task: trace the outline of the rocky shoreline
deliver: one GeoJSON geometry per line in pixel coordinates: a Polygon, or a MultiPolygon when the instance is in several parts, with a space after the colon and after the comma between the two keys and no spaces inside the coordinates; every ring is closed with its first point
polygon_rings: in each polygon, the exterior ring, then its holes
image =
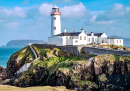
{"type": "Polygon", "coordinates": [[[57,48],[52,48],[54,49],[48,48],[39,48],[35,46],[33,46],[40,57],[40,60],[38,60],[32,63],[32,65],[29,69],[29,71],[26,71],[19,75],[16,74],[17,70],[25,64],[25,62],[29,62],[34,59],[34,58],[33,54],[29,48],[30,47],[26,47],[19,51],[13,54],[10,58],[7,64],[7,68],[5,69],[4,69],[0,67],[0,83],[6,85],[11,85],[21,87],[42,86],[48,86],[46,85],[53,86],[64,86],[68,89],[74,89],[80,91],[94,91],[109,90],[113,91],[117,90],[119,91],[126,90],[130,90],[130,57],[126,57],[113,55],[103,55],[95,56],[89,59],[86,59],[82,57],[78,57],[68,52],[64,52],[61,50],[57,48]]]}

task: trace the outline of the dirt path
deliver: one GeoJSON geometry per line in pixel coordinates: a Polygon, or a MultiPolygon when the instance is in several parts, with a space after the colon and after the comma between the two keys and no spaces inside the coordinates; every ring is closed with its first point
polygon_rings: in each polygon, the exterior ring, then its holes
{"type": "Polygon", "coordinates": [[[74,91],[72,90],[65,89],[67,88],[63,86],[54,87],[48,86],[41,86],[33,87],[21,88],[12,86],[4,85],[0,85],[0,91],[74,91]]]}

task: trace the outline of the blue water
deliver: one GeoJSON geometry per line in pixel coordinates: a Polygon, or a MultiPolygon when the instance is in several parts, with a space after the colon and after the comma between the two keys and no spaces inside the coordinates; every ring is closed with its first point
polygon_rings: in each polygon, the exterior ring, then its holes
{"type": "Polygon", "coordinates": [[[7,64],[8,61],[11,55],[17,51],[23,48],[10,48],[0,47],[0,66],[6,68],[7,64]]]}

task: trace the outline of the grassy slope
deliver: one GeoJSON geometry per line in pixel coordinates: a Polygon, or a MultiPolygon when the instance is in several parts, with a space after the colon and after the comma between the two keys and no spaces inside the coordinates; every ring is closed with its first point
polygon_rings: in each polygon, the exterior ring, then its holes
{"type": "MultiPolygon", "coordinates": [[[[39,55],[39,56],[43,57],[43,60],[39,60],[35,61],[29,70],[30,71],[23,72],[23,74],[21,78],[23,79],[27,78],[29,78],[25,80],[30,80],[31,78],[32,77],[28,75],[29,73],[36,74],[36,67],[42,67],[48,70],[49,71],[49,75],[48,80],[56,71],[60,71],[64,73],[69,72],[69,76],[71,76],[72,77],[74,81],[76,81],[79,86],[81,85],[86,84],[90,87],[88,88],[94,88],[92,87],[98,88],[98,85],[95,83],[88,80],[83,81],[83,80],[78,79],[76,76],[78,72],[79,71],[74,70],[72,67],[73,63],[74,64],[78,65],[83,64],[88,62],[85,58],[79,57],[72,55],[70,57],[66,57],[67,54],[70,54],[68,53],[66,53],[57,48],[50,49],[46,48],[42,49],[43,48],[38,48],[34,46],[35,49],[39,55]],[[58,52],[58,56],[53,52],[57,51],[58,52]],[[48,58],[47,57],[48,55],[52,57],[48,58]]],[[[129,62],[130,61],[130,57],[126,57],[113,55],[99,55],[101,56],[97,56],[95,57],[96,63],[100,66],[102,66],[106,64],[107,62],[110,63],[121,61],[129,62]],[[105,59],[106,63],[102,62],[103,59],[104,61],[105,59]]],[[[99,76],[99,80],[100,78],[102,82],[103,81],[103,82],[107,80],[106,75],[103,74],[99,76]],[[103,78],[104,80],[102,80],[103,78]]]]}
{"type": "Polygon", "coordinates": [[[91,89],[93,87],[98,88],[97,84],[96,84],[93,82],[87,80],[85,81],[81,80],[76,77],[76,73],[78,73],[78,71],[75,71],[72,67],[73,64],[79,65],[84,64],[88,62],[85,58],[79,57],[72,55],[70,57],[66,57],[66,54],[69,54],[64,52],[57,48],[50,49],[46,48],[42,49],[40,48],[34,47],[38,54],[43,57],[44,55],[44,59],[47,59],[43,61],[39,60],[35,61],[29,70],[30,71],[23,72],[23,74],[21,78],[22,79],[29,78],[26,80],[30,80],[31,78],[31,77],[27,75],[31,73],[34,74],[35,74],[36,70],[36,67],[42,67],[48,70],[49,72],[49,79],[56,71],[60,71],[64,73],[65,72],[66,74],[67,70],[70,74],[69,74],[77,83],[78,81],[78,84],[82,86],[84,84],[88,84],[91,89]],[[51,55],[52,56],[54,57],[50,57],[49,59],[46,58],[47,54],[51,55]],[[59,56],[54,55],[54,51],[57,51],[59,55],[59,56]]]}
{"type": "Polygon", "coordinates": [[[55,87],[47,86],[43,86],[33,87],[21,88],[12,86],[4,85],[0,85],[0,91],[70,91],[72,90],[68,90],[63,86],[55,87]]]}
{"type": "Polygon", "coordinates": [[[107,46],[108,48],[115,49],[121,49],[130,51],[130,49],[126,47],[122,46],[112,45],[101,45],[97,46],[102,48],[107,46]]]}

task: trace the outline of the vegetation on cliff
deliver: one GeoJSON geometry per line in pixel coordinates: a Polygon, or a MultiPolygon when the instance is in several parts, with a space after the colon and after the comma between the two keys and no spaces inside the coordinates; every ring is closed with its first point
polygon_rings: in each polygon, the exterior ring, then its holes
{"type": "Polygon", "coordinates": [[[121,50],[125,50],[130,51],[130,49],[126,47],[122,46],[114,45],[98,45],[98,47],[111,49],[121,50]]]}
{"type": "Polygon", "coordinates": [[[24,48],[19,51],[18,51],[12,55],[7,63],[7,68],[6,68],[8,72],[8,75],[14,75],[16,71],[20,69],[25,63],[25,62],[29,62],[33,60],[34,58],[34,56],[32,52],[29,47],[24,47],[24,48]]]}
{"type": "MultiPolygon", "coordinates": [[[[86,76],[86,80],[82,80],[79,76],[78,78],[79,73],[78,72],[80,71],[76,70],[78,71],[75,70],[77,65],[80,65],[88,63],[88,62],[89,61],[84,58],[75,56],[68,52],[64,52],[57,48],[50,49],[46,48],[42,49],[34,47],[37,52],[40,56],[44,57],[44,60],[38,60],[34,62],[33,63],[33,64],[29,70],[30,71],[23,72],[22,76],[18,79],[20,79],[19,81],[17,80],[16,79],[15,84],[21,83],[22,80],[27,81],[27,83],[35,82],[33,78],[36,77],[35,80],[39,80],[44,79],[44,81],[42,81],[51,85],[56,85],[56,84],[52,82],[53,83],[50,83],[52,79],[56,74],[58,75],[63,74],[67,76],[67,77],[71,77],[72,80],[73,78],[73,84],[75,83],[80,88],[81,88],[86,85],[89,87],[86,89],[91,89],[95,88],[98,89],[98,85],[94,82],[92,82],[88,80],[87,81],[88,76],[87,78],[86,76]],[[38,70],[39,69],[45,70],[39,73],[38,70]],[[37,78],[38,73],[40,76],[41,74],[41,76],[37,78]]],[[[21,85],[24,86],[25,86],[25,82],[24,84],[21,85]]],[[[69,81],[70,80],[64,79],[65,80],[69,81]]],[[[55,78],[53,81],[56,80],[55,78]]],[[[42,82],[41,85],[43,85],[42,82]]]]}
{"type": "MultiPolygon", "coordinates": [[[[69,52],[64,52],[61,50],[57,48],[39,48],[35,46],[33,46],[34,49],[40,58],[40,60],[34,61],[28,71],[24,71],[21,75],[12,79],[11,80],[10,84],[13,85],[21,87],[40,86],[44,86],[48,85],[53,86],[64,86],[69,89],[82,90],[93,90],[91,91],[100,90],[125,90],[129,90],[130,88],[130,81],[129,83],[130,75],[130,57],[120,56],[114,55],[108,54],[110,55],[105,55],[93,56],[90,60],[82,57],[78,57],[74,55],[69,52]]],[[[21,67],[25,62],[25,61],[30,62],[34,57],[29,47],[26,47],[12,55],[8,63],[7,70],[15,73],[18,70],[18,68],[17,64],[19,63],[19,66],[21,63],[21,67]],[[18,57],[20,57],[23,59],[19,60],[17,59],[21,59],[18,57]],[[16,69],[17,69],[17,70],[13,70],[16,69]]]]}

